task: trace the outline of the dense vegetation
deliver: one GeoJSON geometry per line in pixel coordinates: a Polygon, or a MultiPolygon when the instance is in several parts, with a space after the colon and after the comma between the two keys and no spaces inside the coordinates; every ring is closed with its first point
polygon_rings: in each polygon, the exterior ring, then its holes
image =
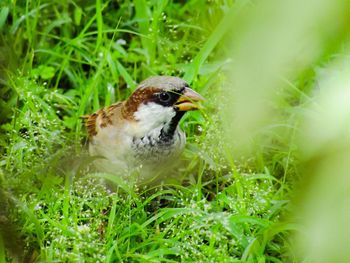
{"type": "MultiPolygon", "coordinates": [[[[291,235],[299,228],[293,215],[291,202],[293,185],[300,178],[299,161],[296,151],[295,133],[297,121],[296,112],[309,101],[316,75],[314,68],[326,62],[340,49],[344,28],[338,29],[324,44],[316,58],[287,83],[289,91],[279,98],[279,104],[275,109],[284,120],[282,135],[276,129],[261,134],[268,137],[254,152],[237,157],[224,140],[221,114],[232,61],[230,43],[236,37],[231,34],[233,20],[245,1],[141,1],[77,1],[65,0],[17,1],[5,0],[0,2],[0,210],[0,262],[225,262],[296,262],[298,258],[292,245],[291,235]],[[136,189],[132,186],[116,184],[116,191],[109,192],[99,179],[110,175],[96,173],[90,166],[91,160],[86,152],[86,132],[82,124],[81,116],[128,97],[139,82],[151,75],[172,75],[182,77],[207,99],[203,111],[188,113],[181,124],[187,135],[188,141],[180,169],[185,181],[182,185],[167,185],[159,189],[136,189]]],[[[233,142],[240,140],[231,136],[233,142]]]]}

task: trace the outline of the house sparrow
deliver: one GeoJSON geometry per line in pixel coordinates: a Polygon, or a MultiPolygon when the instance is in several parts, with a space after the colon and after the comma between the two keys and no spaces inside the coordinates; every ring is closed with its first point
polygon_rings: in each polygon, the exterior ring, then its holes
{"type": "Polygon", "coordinates": [[[138,168],[136,184],[147,184],[156,178],[176,161],[183,150],[186,140],[185,134],[179,127],[179,121],[187,111],[199,109],[196,102],[203,100],[203,97],[191,89],[185,81],[179,78],[170,76],[155,76],[142,81],[137,88],[126,101],[119,102],[85,117],[87,130],[90,138],[89,147],[90,155],[97,157],[94,163],[97,170],[118,175],[129,181],[133,171],[138,168]]]}

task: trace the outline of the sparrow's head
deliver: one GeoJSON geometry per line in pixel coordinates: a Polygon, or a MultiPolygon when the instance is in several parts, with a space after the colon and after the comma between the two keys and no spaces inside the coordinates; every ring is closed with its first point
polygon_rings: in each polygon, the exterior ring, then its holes
{"type": "Polygon", "coordinates": [[[146,133],[159,127],[163,129],[163,132],[173,133],[184,113],[191,110],[195,110],[199,108],[197,102],[203,100],[204,98],[196,92],[189,88],[189,85],[183,80],[179,78],[170,76],[157,76],[155,77],[151,77],[140,83],[140,84],[126,102],[124,106],[123,113],[125,118],[134,120],[139,122],[142,132],[146,133]]]}

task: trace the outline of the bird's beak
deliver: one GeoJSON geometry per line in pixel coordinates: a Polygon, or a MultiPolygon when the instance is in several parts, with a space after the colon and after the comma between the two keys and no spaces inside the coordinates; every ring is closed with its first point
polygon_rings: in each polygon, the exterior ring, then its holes
{"type": "Polygon", "coordinates": [[[205,100],[204,99],[202,96],[193,90],[189,88],[186,87],[183,94],[181,95],[175,104],[175,108],[176,107],[178,111],[185,111],[196,110],[200,108],[200,107],[196,102],[205,100]]]}

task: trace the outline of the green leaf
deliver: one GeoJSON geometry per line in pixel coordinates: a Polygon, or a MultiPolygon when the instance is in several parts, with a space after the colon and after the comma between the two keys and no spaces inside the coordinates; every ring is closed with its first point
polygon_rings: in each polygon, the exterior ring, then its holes
{"type": "Polygon", "coordinates": [[[9,8],[7,7],[5,7],[1,9],[0,14],[0,31],[1,31],[7,19],[9,12],[9,8]]]}
{"type": "Polygon", "coordinates": [[[76,8],[74,10],[74,22],[76,25],[80,25],[81,20],[82,16],[82,9],[80,7],[76,6],[76,8]]]}
{"type": "Polygon", "coordinates": [[[33,69],[31,74],[32,74],[33,77],[40,77],[45,80],[51,79],[55,74],[55,68],[50,66],[41,65],[37,68],[33,69]]]}

